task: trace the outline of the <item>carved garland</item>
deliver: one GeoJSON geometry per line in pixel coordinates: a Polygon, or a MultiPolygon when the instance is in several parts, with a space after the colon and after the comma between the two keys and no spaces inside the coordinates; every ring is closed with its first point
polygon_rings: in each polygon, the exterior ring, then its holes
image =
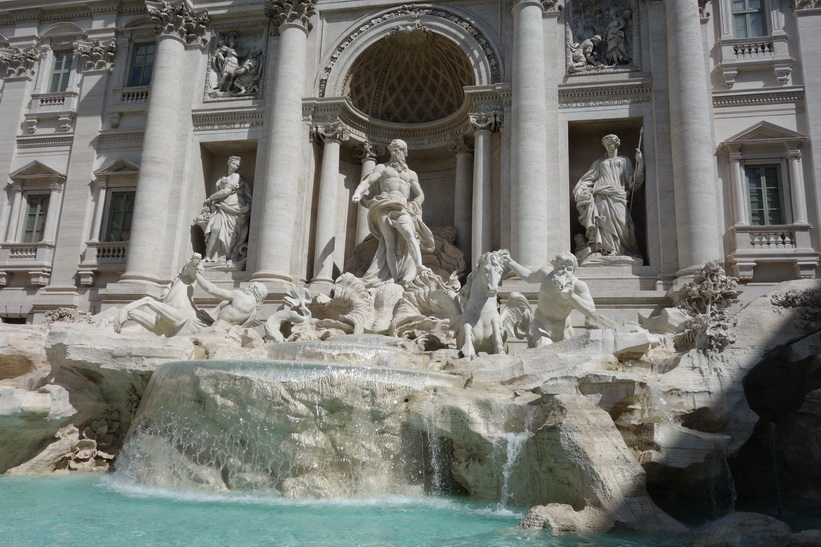
{"type": "Polygon", "coordinates": [[[480,44],[490,66],[493,83],[498,83],[501,79],[498,59],[490,43],[479,30],[474,27],[471,23],[460,16],[441,9],[408,5],[403,5],[394,10],[372,19],[347,36],[337,47],[323,71],[323,75],[319,84],[319,97],[325,97],[327,81],[336,63],[343,52],[359,37],[380,24],[401,17],[409,16],[413,17],[428,16],[445,19],[454,23],[462,28],[480,44]]]}

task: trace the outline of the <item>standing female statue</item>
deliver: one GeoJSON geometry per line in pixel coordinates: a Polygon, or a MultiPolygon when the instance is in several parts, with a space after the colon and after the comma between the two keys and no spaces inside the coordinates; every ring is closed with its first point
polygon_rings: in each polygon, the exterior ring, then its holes
{"type": "Polygon", "coordinates": [[[621,142],[616,135],[610,134],[603,137],[602,142],[607,152],[605,156],[595,161],[574,187],[573,193],[579,214],[579,221],[585,227],[587,242],[591,252],[606,255],[618,255],[639,256],[633,224],[628,207],[628,193],[641,185],[645,179],[643,155],[638,148],[636,152],[636,167],[635,172],[630,159],[617,153],[621,142]]]}
{"type": "Polygon", "coordinates": [[[207,219],[204,231],[206,244],[205,262],[225,263],[228,268],[245,261],[245,243],[248,235],[251,201],[251,192],[246,182],[237,171],[242,163],[239,156],[231,156],[228,161],[228,174],[220,178],[216,183],[216,191],[205,200],[202,215],[198,218],[200,222],[207,219]]]}

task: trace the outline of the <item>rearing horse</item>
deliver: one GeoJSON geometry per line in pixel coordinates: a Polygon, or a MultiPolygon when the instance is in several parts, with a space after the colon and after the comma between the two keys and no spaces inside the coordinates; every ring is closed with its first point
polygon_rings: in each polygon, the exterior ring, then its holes
{"type": "Polygon", "coordinates": [[[158,335],[169,337],[181,334],[193,334],[214,321],[206,313],[198,309],[193,301],[194,286],[197,282],[197,274],[202,258],[200,254],[194,253],[159,299],[144,297],[124,306],[118,313],[114,328],[115,332],[120,332],[123,324],[130,318],[148,330],[158,335]]]}
{"type": "Polygon", "coordinates": [[[485,253],[480,257],[474,270],[468,277],[465,285],[458,294],[452,291],[438,290],[431,293],[431,297],[436,304],[450,319],[451,329],[456,331],[457,346],[464,357],[473,358],[480,351],[496,354],[505,352],[504,333],[504,317],[499,311],[496,297],[498,288],[510,258],[509,251],[503,249],[485,253]]]}

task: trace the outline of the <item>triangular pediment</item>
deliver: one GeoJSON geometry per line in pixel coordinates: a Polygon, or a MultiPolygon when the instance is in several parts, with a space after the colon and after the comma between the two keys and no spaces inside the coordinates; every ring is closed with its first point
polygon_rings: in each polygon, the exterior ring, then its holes
{"type": "Polygon", "coordinates": [[[35,160],[10,174],[9,178],[14,181],[31,180],[65,180],[67,176],[40,162],[35,160]]]}
{"type": "Polygon", "coordinates": [[[131,161],[124,159],[117,159],[117,160],[110,162],[94,172],[95,177],[101,177],[117,175],[121,176],[136,175],[139,173],[139,166],[131,161]]]}
{"type": "Polygon", "coordinates": [[[802,142],[806,140],[806,136],[791,130],[776,125],[766,121],[762,121],[726,140],[725,144],[761,143],[781,141],[779,142],[802,142]]]}

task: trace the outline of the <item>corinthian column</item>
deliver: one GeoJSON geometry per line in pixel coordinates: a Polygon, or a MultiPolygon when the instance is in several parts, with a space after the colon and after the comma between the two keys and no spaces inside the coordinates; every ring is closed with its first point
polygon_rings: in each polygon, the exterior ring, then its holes
{"type": "Polygon", "coordinates": [[[512,212],[510,246],[512,256],[519,262],[530,267],[541,266],[547,261],[547,220],[548,200],[546,156],[546,113],[545,42],[543,32],[543,14],[546,5],[552,7],[555,2],[546,2],[542,0],[510,0],[513,16],[511,142],[511,208],[512,212]]]}
{"type": "Polygon", "coordinates": [[[471,114],[469,120],[474,132],[473,194],[472,199],[472,246],[471,251],[474,262],[484,253],[491,250],[492,233],[491,158],[491,140],[492,134],[498,127],[497,117],[495,113],[479,113],[471,114]]]}
{"type": "Polygon", "coordinates": [[[706,262],[721,258],[720,241],[716,205],[717,200],[711,113],[711,99],[708,89],[709,77],[703,52],[698,0],[667,0],[665,4],[668,41],[669,93],[671,127],[676,128],[671,135],[679,276],[690,274],[706,262]]]}
{"type": "Polygon", "coordinates": [[[466,263],[472,264],[471,249],[472,245],[471,240],[472,199],[473,173],[473,145],[468,141],[466,136],[462,135],[449,144],[449,150],[456,155],[456,162],[454,194],[454,227],[457,233],[456,244],[465,256],[466,263]]]}
{"type": "Polygon", "coordinates": [[[317,125],[313,128],[314,135],[324,143],[319,191],[318,196],[317,217],[314,262],[314,273],[313,282],[333,284],[333,262],[336,239],[337,201],[337,189],[340,183],[339,164],[341,143],[349,138],[349,134],[340,122],[331,124],[317,125]]]}
{"type": "Polygon", "coordinates": [[[171,191],[174,186],[169,179],[173,171],[180,112],[184,110],[183,83],[184,52],[187,45],[197,43],[204,35],[209,18],[205,11],[195,12],[184,2],[147,2],[147,9],[156,27],[157,37],[156,55],[145,128],[126,268],[122,280],[143,280],[159,282],[164,280],[162,272],[174,266],[165,263],[161,244],[176,236],[167,234],[168,205],[171,201],[171,191]]]}
{"type": "Polygon", "coordinates": [[[299,186],[299,175],[303,164],[301,160],[302,134],[302,100],[308,35],[312,27],[308,20],[315,12],[315,0],[270,1],[267,12],[279,34],[278,58],[275,65],[270,117],[267,136],[268,150],[265,175],[262,191],[259,245],[257,252],[257,270],[253,275],[253,279],[291,283],[293,279],[291,268],[299,186]]]}

